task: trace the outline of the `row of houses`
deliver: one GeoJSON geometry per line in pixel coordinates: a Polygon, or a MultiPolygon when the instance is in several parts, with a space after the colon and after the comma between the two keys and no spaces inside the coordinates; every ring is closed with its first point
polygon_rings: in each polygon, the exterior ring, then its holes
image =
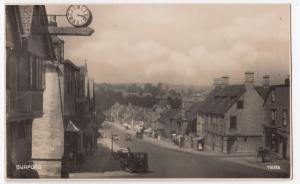
{"type": "Polygon", "coordinates": [[[290,149],[289,147],[290,137],[289,131],[290,129],[289,117],[290,111],[290,87],[288,78],[283,81],[283,84],[270,86],[270,77],[267,75],[263,76],[263,83],[260,87],[254,84],[254,72],[245,72],[245,80],[244,84],[236,85],[229,85],[229,77],[223,77],[217,82],[215,82],[215,87],[205,100],[201,104],[197,111],[197,125],[200,125],[204,130],[202,135],[205,139],[205,150],[219,152],[228,154],[235,153],[250,153],[257,152],[259,147],[263,147],[278,154],[282,158],[288,158],[290,149]]]}
{"type": "Polygon", "coordinates": [[[65,176],[74,166],[79,160],[83,161],[85,156],[88,155],[96,144],[96,135],[94,81],[88,76],[87,65],[81,66],[77,66],[69,60],[64,58],[64,41],[56,35],[52,35],[47,32],[39,34],[34,31],[42,27],[53,26],[57,26],[56,22],[48,19],[45,7],[41,5],[29,6],[6,6],[6,121],[6,143],[7,177],[12,178],[35,177],[47,178],[51,177],[55,178],[65,176]]]}
{"type": "Polygon", "coordinates": [[[202,102],[196,102],[188,109],[184,110],[186,118],[181,120],[178,117],[179,112],[176,112],[168,118],[171,119],[176,119],[178,127],[183,128],[182,134],[194,136],[196,131],[196,137],[191,139],[196,141],[197,147],[205,150],[210,151],[228,154],[245,153],[253,153],[258,151],[259,147],[263,147],[278,154],[282,158],[288,158],[290,153],[290,95],[290,87],[288,78],[283,81],[281,85],[274,85],[270,86],[270,77],[267,75],[263,76],[262,85],[257,87],[254,83],[254,72],[245,72],[245,80],[244,84],[232,85],[229,84],[229,77],[225,76],[218,79],[214,80],[214,88],[202,102]]]}
{"type": "MultiPolygon", "coordinates": [[[[177,142],[180,138],[184,142],[179,144],[182,147],[194,148],[201,150],[216,152],[227,154],[256,153],[261,146],[276,153],[282,158],[288,158],[290,149],[290,95],[290,87],[288,78],[283,81],[281,85],[270,85],[270,77],[267,75],[263,76],[262,85],[255,85],[254,76],[254,72],[245,72],[245,79],[243,84],[229,85],[229,77],[225,76],[214,80],[213,88],[203,101],[191,101],[183,100],[182,107],[173,109],[167,104],[156,104],[151,110],[142,110],[141,112],[133,111],[142,116],[143,112],[150,113],[152,118],[148,118],[140,119],[140,121],[149,121],[143,123],[145,127],[161,133],[162,137],[177,142]]],[[[117,114],[122,117],[132,113],[126,113],[126,111],[119,111],[120,108],[112,109],[112,114],[117,114]]],[[[131,122],[124,119],[118,120],[122,122],[131,122]]],[[[119,105],[124,109],[128,109],[128,107],[119,105]]]]}

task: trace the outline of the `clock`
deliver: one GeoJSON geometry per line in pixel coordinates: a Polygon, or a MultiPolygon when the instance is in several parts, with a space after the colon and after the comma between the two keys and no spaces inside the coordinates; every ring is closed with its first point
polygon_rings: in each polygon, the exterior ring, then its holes
{"type": "Polygon", "coordinates": [[[66,14],[67,19],[69,23],[75,27],[85,27],[89,25],[91,23],[92,19],[92,15],[91,11],[86,7],[88,6],[82,5],[72,5],[68,7],[66,14]]]}

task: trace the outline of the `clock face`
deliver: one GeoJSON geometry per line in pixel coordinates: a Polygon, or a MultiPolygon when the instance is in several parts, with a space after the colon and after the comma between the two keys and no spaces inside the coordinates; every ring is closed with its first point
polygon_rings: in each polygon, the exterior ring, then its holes
{"type": "Polygon", "coordinates": [[[68,22],[74,26],[77,27],[83,27],[87,26],[91,23],[92,19],[92,15],[90,10],[84,5],[71,5],[67,10],[66,14],[68,22]]]}

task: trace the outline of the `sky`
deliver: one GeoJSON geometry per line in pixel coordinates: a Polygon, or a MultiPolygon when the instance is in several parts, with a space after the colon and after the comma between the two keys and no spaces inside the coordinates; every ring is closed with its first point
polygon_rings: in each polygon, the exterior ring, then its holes
{"type": "MultiPolygon", "coordinates": [[[[91,37],[77,36],[67,36],[61,37],[65,42],[65,56],[77,65],[83,65],[85,59],[87,61],[89,76],[94,78],[96,82],[128,83],[165,82],[177,84],[211,85],[214,78],[228,75],[230,84],[244,83],[244,71],[251,71],[255,72],[255,83],[259,86],[262,82],[262,76],[268,74],[271,79],[271,84],[280,84],[289,73],[290,67],[290,7],[286,4],[258,4],[184,4],[119,4],[91,5],[87,7],[92,11],[93,19],[90,27],[96,30],[91,37]]],[[[46,5],[47,14],[64,14],[69,5],[46,5]]],[[[70,26],[67,22],[65,17],[58,17],[58,26],[70,26]]]]}

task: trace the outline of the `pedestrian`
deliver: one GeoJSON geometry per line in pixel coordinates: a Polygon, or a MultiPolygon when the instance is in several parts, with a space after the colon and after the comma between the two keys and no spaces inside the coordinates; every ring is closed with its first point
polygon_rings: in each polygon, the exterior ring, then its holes
{"type": "Polygon", "coordinates": [[[181,134],[180,139],[180,147],[183,148],[184,144],[184,138],[181,134]]]}

